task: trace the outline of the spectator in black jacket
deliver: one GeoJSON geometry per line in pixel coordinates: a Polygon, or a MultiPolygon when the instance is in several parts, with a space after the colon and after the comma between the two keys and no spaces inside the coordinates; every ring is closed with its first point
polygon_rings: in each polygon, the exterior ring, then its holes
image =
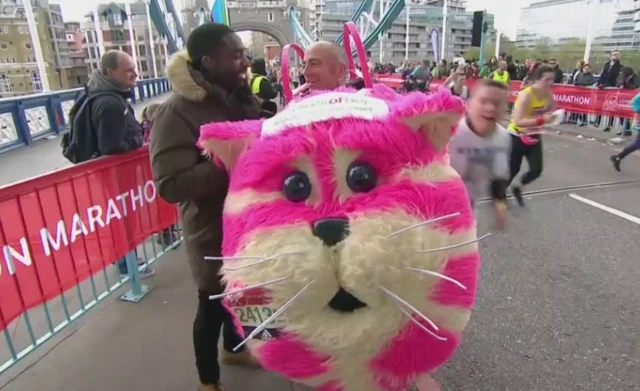
{"type": "Polygon", "coordinates": [[[109,155],[125,153],[143,146],[143,128],[136,118],[133,108],[128,104],[127,99],[131,98],[132,93],[131,88],[136,86],[137,75],[134,61],[127,53],[113,50],[105,53],[101,59],[101,69],[93,72],[87,85],[89,96],[104,92],[111,92],[111,94],[104,94],[94,99],[91,105],[91,118],[97,133],[98,149],[99,155],[109,155]]]}
{"type": "MultiPolygon", "coordinates": [[[[622,66],[620,62],[620,51],[615,50],[611,52],[610,59],[604,66],[597,84],[598,88],[617,87],[618,85],[618,80],[622,66]]],[[[610,115],[608,122],[608,126],[605,127],[603,131],[609,132],[614,122],[614,117],[610,115]]],[[[602,115],[598,115],[594,123],[596,127],[600,126],[602,115]]]]}
{"type": "Polygon", "coordinates": [[[610,57],[610,61],[605,64],[602,71],[598,82],[598,86],[603,88],[606,87],[616,87],[617,83],[618,77],[622,68],[622,64],[620,62],[620,52],[616,50],[612,52],[610,57]]]}
{"type": "Polygon", "coordinates": [[[551,59],[548,64],[554,68],[554,84],[559,84],[563,83],[564,79],[564,74],[562,70],[559,66],[559,65],[555,59],[551,59]]]}
{"type": "Polygon", "coordinates": [[[507,63],[507,69],[506,69],[509,75],[509,79],[512,80],[519,80],[519,67],[513,62],[513,58],[512,55],[506,55],[505,60],[507,63]]]}
{"type": "MultiPolygon", "coordinates": [[[[101,69],[93,72],[87,85],[89,96],[100,93],[109,92],[95,98],[91,103],[91,119],[97,134],[97,140],[98,156],[121,154],[140,148],[144,142],[144,134],[142,126],[137,120],[133,109],[127,101],[132,95],[131,89],[136,86],[137,75],[134,61],[127,53],[115,50],[106,52],[101,59],[101,69]]],[[[139,264],[135,250],[117,261],[119,270],[122,275],[127,275],[129,271],[126,261],[126,257],[133,257],[139,264]]],[[[146,278],[154,275],[155,271],[148,267],[140,272],[140,278],[146,278]]]]}

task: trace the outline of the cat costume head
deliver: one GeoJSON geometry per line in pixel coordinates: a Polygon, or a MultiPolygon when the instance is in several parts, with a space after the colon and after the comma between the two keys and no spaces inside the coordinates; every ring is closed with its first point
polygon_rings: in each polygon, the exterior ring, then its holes
{"type": "Polygon", "coordinates": [[[239,297],[261,288],[277,312],[278,337],[261,343],[253,350],[265,368],[321,391],[401,391],[448,361],[459,343],[474,304],[479,263],[475,221],[466,189],[460,177],[449,165],[443,151],[464,110],[463,102],[445,90],[429,96],[418,92],[402,96],[379,84],[372,89],[358,91],[346,89],[314,94],[291,103],[285,110],[269,120],[208,124],[201,128],[201,145],[230,171],[230,187],[224,210],[223,231],[224,278],[227,283],[227,304],[234,305],[239,297]]]}

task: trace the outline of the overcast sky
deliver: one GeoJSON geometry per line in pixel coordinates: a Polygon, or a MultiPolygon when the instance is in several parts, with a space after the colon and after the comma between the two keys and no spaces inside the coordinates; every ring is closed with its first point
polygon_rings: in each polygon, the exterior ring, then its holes
{"type": "MultiPolygon", "coordinates": [[[[519,9],[531,3],[531,0],[467,0],[467,9],[471,11],[486,9],[490,13],[495,14],[496,27],[501,31],[508,35],[511,39],[515,39],[519,15],[519,9]]],[[[109,2],[106,0],[50,0],[51,3],[57,3],[61,4],[65,21],[79,21],[83,20],[83,15],[91,11],[97,4],[109,2]]],[[[182,4],[182,0],[172,0],[179,13],[182,4]]]]}

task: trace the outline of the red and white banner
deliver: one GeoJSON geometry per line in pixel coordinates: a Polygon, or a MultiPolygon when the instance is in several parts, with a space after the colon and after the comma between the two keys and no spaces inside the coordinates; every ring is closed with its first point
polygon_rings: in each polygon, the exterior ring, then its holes
{"type": "Polygon", "coordinates": [[[161,200],[152,178],[147,147],[125,155],[106,157],[0,188],[0,246],[2,250],[0,257],[0,331],[27,310],[56,297],[122,257],[155,233],[176,223],[178,219],[176,207],[161,200]]]}
{"type": "MultiPolygon", "coordinates": [[[[596,114],[613,116],[625,118],[633,118],[634,114],[629,105],[630,101],[640,92],[640,90],[608,89],[604,89],[581,87],[559,84],[555,84],[552,89],[559,108],[575,113],[596,114]]],[[[393,88],[402,88],[403,84],[402,78],[398,75],[388,75],[378,75],[375,79],[377,82],[385,84],[393,88]]],[[[522,86],[520,81],[512,81],[510,84],[510,101],[514,102],[522,86]]],[[[443,80],[433,80],[430,85],[431,90],[441,87],[443,80]]],[[[467,86],[470,90],[476,82],[481,79],[471,79],[467,81],[467,86]]]]}

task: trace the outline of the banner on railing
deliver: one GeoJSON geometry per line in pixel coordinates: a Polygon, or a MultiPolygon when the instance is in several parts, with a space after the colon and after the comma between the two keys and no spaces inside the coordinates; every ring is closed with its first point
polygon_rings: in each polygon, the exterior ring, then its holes
{"type": "Polygon", "coordinates": [[[177,209],[160,198],[152,178],[147,147],[126,155],[106,157],[0,188],[0,244],[2,251],[0,258],[0,331],[25,311],[56,297],[122,257],[155,233],[177,223],[177,209]]]}
{"type": "MultiPolygon", "coordinates": [[[[633,118],[634,114],[629,105],[630,101],[640,92],[640,90],[608,89],[604,89],[581,87],[569,85],[555,84],[552,88],[558,107],[567,111],[576,113],[595,114],[614,116],[624,118],[633,118]]],[[[377,82],[385,84],[393,88],[401,88],[403,84],[401,77],[396,75],[378,75],[377,82]]],[[[514,102],[521,88],[521,81],[512,81],[510,84],[510,101],[514,102]]],[[[433,80],[430,84],[430,90],[441,87],[443,80],[433,80]]],[[[476,82],[481,79],[476,79],[472,80],[467,80],[467,86],[470,90],[476,82]]]]}

